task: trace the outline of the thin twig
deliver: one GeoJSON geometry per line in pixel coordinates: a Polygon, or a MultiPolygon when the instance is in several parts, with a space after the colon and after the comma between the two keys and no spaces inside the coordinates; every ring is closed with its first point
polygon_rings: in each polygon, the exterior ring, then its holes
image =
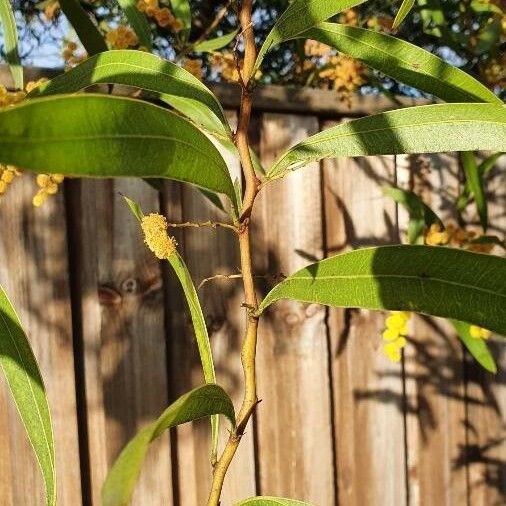
{"type": "Polygon", "coordinates": [[[214,228],[212,229],[221,228],[227,228],[233,230],[234,232],[238,232],[238,228],[234,225],[220,222],[207,221],[205,222],[195,222],[173,223],[168,223],[168,228],[214,228]]]}

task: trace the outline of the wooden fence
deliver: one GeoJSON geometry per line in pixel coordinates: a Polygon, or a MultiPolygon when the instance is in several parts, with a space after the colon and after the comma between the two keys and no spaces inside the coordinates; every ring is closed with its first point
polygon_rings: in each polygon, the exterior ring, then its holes
{"type": "MultiPolygon", "coordinates": [[[[329,310],[320,306],[281,301],[261,323],[258,356],[260,404],[227,479],[222,505],[229,506],[237,499],[259,494],[298,498],[320,506],[488,506],[506,504],[506,341],[494,337],[490,343],[501,370],[496,376],[484,372],[463,353],[461,345],[444,320],[414,317],[403,363],[393,366],[381,353],[384,314],[357,310],[329,310]]],[[[109,467],[127,441],[179,395],[202,382],[195,343],[182,295],[172,273],[145,249],[138,226],[121,199],[119,191],[139,201],[145,210],[164,212],[174,222],[224,218],[191,187],[168,182],[161,195],[140,180],[66,181],[64,190],[38,210],[30,204],[36,188],[30,175],[17,179],[0,203],[0,281],[12,298],[33,345],[46,382],[55,428],[60,506],[99,505],[100,488],[109,467]]],[[[462,179],[455,155],[331,160],[299,171],[271,185],[261,194],[254,217],[255,271],[260,275],[288,274],[310,262],[354,247],[401,242],[408,217],[381,192],[381,186],[390,183],[415,189],[447,219],[455,218],[453,203],[462,179]]],[[[204,506],[210,483],[208,424],[199,422],[182,426],[153,444],[135,494],[134,505],[204,506]]],[[[348,111],[331,92],[301,92],[270,88],[258,92],[252,130],[263,162],[267,165],[292,143],[346,118],[393,106],[380,98],[357,99],[348,111]]],[[[239,356],[244,316],[240,283],[230,280],[206,283],[200,291],[216,359],[219,382],[239,401],[242,381],[239,356]]],[[[44,504],[41,478],[15,408],[2,382],[0,389],[0,505],[27,506],[44,504]]],[[[231,231],[186,229],[178,234],[179,245],[197,282],[212,275],[238,273],[239,255],[231,231]]],[[[490,180],[492,234],[505,235],[506,171],[492,173],[490,180]]],[[[216,87],[235,120],[236,95],[231,87],[216,87]]],[[[236,161],[230,160],[231,170],[237,172],[236,161]]]]}

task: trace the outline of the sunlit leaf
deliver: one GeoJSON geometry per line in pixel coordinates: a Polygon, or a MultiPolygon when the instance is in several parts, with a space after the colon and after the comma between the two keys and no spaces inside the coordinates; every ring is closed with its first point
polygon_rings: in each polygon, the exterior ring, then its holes
{"type": "Polygon", "coordinates": [[[229,45],[235,38],[240,30],[236,30],[228,34],[212,39],[202,42],[194,47],[194,52],[213,52],[223,48],[229,45]]]}
{"type": "Polygon", "coordinates": [[[312,506],[308,503],[296,500],[283,498],[264,496],[254,497],[238,502],[233,506],[312,506]]]}
{"type": "Polygon", "coordinates": [[[0,0],[0,24],[2,28],[3,42],[6,59],[9,64],[10,69],[14,82],[16,88],[22,90],[24,86],[23,81],[23,70],[19,56],[18,41],[18,36],[16,23],[10,0],[0,0]]]}
{"type": "Polygon", "coordinates": [[[42,378],[36,360],[18,317],[4,290],[0,286],[0,365],[3,371],[11,393],[42,472],[46,490],[46,505],[51,506],[56,505],[56,488],[55,453],[49,406],[42,378]]]}
{"type": "Polygon", "coordinates": [[[466,182],[468,186],[470,193],[474,198],[478,214],[483,230],[486,231],[488,226],[488,210],[484,187],[483,183],[483,179],[480,175],[477,163],[473,152],[461,152],[461,158],[462,164],[466,178],[466,182]]]}
{"type": "Polygon", "coordinates": [[[506,259],[491,255],[487,255],[443,247],[419,246],[385,246],[357,250],[320,261],[290,276],[272,289],[261,303],[259,313],[276,300],[288,298],[310,303],[317,303],[334,306],[373,309],[403,310],[466,321],[506,336],[506,259]]]}
{"type": "Polygon", "coordinates": [[[398,28],[403,21],[410,12],[415,4],[415,0],[403,0],[394,20],[392,27],[394,30],[398,28]]]}

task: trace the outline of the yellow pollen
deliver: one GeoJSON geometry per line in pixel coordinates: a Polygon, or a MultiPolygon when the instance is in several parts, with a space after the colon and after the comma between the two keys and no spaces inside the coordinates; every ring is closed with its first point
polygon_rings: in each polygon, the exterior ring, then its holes
{"type": "Polygon", "coordinates": [[[177,244],[174,238],[170,237],[167,232],[168,226],[165,217],[158,214],[152,213],[142,218],[141,226],[145,237],[145,242],[148,247],[155,255],[158,259],[167,259],[176,252],[176,248],[177,244]]]}

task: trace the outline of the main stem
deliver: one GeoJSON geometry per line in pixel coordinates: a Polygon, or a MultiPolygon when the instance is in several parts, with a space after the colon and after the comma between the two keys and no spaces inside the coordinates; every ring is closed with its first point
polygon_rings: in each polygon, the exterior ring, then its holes
{"type": "Polygon", "coordinates": [[[235,454],[246,426],[258,402],[256,390],[256,371],[255,367],[258,319],[254,314],[258,306],[253,276],[252,265],[250,235],[250,219],[253,206],[258,190],[258,183],[250,153],[248,130],[250,124],[252,105],[251,84],[256,57],[256,49],[252,21],[252,0],[243,0],[240,7],[239,16],[244,42],[244,62],[241,74],[241,82],[242,86],[241,103],[235,140],[238,151],[245,180],[245,189],[243,201],[243,212],[240,218],[239,239],[241,266],[247,311],[247,321],[241,356],[245,386],[243,403],[238,415],[236,429],[230,434],[229,439],[214,469],[212,487],[208,501],[208,506],[219,506],[222,489],[227,471],[235,454]]]}

